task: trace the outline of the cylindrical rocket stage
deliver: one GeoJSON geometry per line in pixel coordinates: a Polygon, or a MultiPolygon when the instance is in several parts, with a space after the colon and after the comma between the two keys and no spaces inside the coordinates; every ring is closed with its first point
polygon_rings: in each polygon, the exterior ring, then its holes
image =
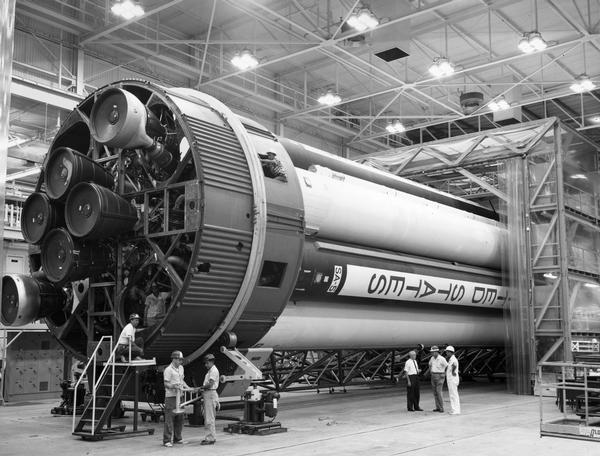
{"type": "Polygon", "coordinates": [[[257,122],[237,115],[217,99],[188,88],[164,88],[151,83],[125,80],[103,87],[81,102],[57,132],[24,229],[28,241],[41,244],[42,271],[52,284],[7,276],[1,304],[3,322],[12,325],[47,316],[56,338],[81,356],[85,346],[126,323],[128,313],[143,313],[146,298],[155,285],[166,304],[142,322],[146,354],[168,363],[172,349],[183,350],[189,362],[215,347],[225,335],[236,334],[239,348],[261,346],[282,349],[376,349],[427,343],[489,346],[503,343],[502,313],[509,294],[502,281],[501,260],[506,230],[491,211],[476,204],[290,140],[278,138],[257,122]],[[90,341],[84,341],[78,320],[87,312],[90,341]],[[89,290],[91,297],[77,304],[73,299],[89,290]],[[55,213],[66,202],[66,222],[55,213]]]}

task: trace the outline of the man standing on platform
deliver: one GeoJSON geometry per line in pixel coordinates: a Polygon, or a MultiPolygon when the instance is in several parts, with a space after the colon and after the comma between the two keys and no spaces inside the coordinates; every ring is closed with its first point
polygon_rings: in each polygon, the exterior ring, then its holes
{"type": "Polygon", "coordinates": [[[431,381],[435,402],[435,408],[432,410],[435,412],[444,413],[443,398],[443,387],[446,370],[448,364],[444,357],[439,356],[439,348],[436,346],[432,346],[430,350],[432,355],[429,362],[429,365],[431,377],[431,381]]]}
{"type": "Polygon", "coordinates": [[[215,426],[216,416],[216,412],[220,407],[217,391],[219,384],[219,372],[215,365],[215,357],[211,354],[207,354],[204,358],[205,366],[207,370],[202,387],[203,393],[203,401],[204,419],[205,427],[208,432],[204,440],[202,440],[201,445],[213,445],[216,441],[216,430],[215,426]]]}
{"type": "Polygon", "coordinates": [[[453,346],[447,346],[445,350],[449,356],[448,365],[446,372],[446,381],[448,388],[450,400],[450,410],[449,414],[453,415],[457,415],[461,413],[459,394],[458,395],[459,375],[459,363],[455,355],[455,350],[453,346]]]}
{"type": "Polygon", "coordinates": [[[182,431],[184,419],[184,413],[178,413],[178,398],[183,390],[192,390],[184,381],[183,355],[181,351],[177,350],[172,352],[171,356],[172,362],[165,369],[163,375],[165,390],[164,422],[163,443],[164,447],[171,447],[175,444],[183,444],[182,435],[182,431]]]}
{"type": "Polygon", "coordinates": [[[419,378],[418,376],[420,372],[416,358],[416,351],[409,351],[409,359],[406,360],[404,370],[407,380],[407,408],[409,412],[416,411],[422,411],[419,404],[420,400],[420,391],[419,378]]]}

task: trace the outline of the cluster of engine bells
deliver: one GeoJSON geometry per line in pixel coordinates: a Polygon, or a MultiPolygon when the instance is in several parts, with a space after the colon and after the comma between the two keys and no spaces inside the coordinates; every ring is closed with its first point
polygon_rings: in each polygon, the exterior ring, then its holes
{"type": "Polygon", "coordinates": [[[224,430],[230,433],[257,435],[267,435],[277,433],[287,432],[287,428],[282,427],[281,422],[275,422],[274,419],[277,415],[277,404],[280,394],[274,391],[260,391],[255,387],[245,392],[242,397],[244,404],[244,415],[243,419],[235,423],[229,424],[224,430]],[[265,421],[265,417],[271,418],[271,421],[265,421]]]}

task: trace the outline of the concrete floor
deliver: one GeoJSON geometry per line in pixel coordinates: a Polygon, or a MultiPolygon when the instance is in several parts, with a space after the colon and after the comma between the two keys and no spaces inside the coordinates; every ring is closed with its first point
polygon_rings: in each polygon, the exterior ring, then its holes
{"type": "MultiPolygon", "coordinates": [[[[285,456],[290,455],[393,455],[408,454],[412,456],[439,455],[513,456],[517,455],[562,456],[600,455],[600,443],[544,437],[539,438],[539,399],[531,396],[517,396],[506,393],[502,384],[466,383],[461,385],[462,416],[453,416],[431,412],[433,402],[429,388],[423,388],[421,404],[426,412],[410,413],[406,411],[404,388],[396,387],[354,389],[346,393],[288,393],[282,399],[279,420],[290,429],[287,433],[264,436],[229,435],[221,432],[226,422],[218,421],[219,442],[211,447],[200,447],[203,429],[184,427],[184,434],[187,444],[169,449],[161,446],[162,424],[141,423],[156,427],[156,435],[94,442],[82,441],[70,435],[71,418],[50,415],[49,411],[56,401],[0,407],[0,456],[23,455],[146,455],[172,453],[183,455],[202,454],[236,456],[253,455],[285,456]]],[[[553,401],[549,397],[545,402],[545,409],[558,417],[553,401]]],[[[122,423],[130,425],[130,419],[125,418],[122,423]]]]}

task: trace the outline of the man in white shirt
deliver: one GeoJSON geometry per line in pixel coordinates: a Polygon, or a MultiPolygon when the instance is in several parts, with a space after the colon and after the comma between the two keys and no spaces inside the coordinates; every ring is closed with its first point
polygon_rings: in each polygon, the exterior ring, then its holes
{"type": "Polygon", "coordinates": [[[448,386],[450,401],[450,410],[449,414],[454,415],[460,414],[460,401],[458,392],[459,378],[459,364],[458,360],[454,354],[455,350],[453,346],[447,346],[445,350],[448,355],[450,356],[448,360],[448,366],[446,372],[446,382],[448,386]]]}
{"type": "Polygon", "coordinates": [[[131,342],[131,358],[139,361],[144,354],[143,347],[143,339],[140,337],[135,338],[137,332],[141,331],[141,329],[137,329],[140,321],[140,316],[134,312],[129,318],[130,323],[125,326],[122,331],[117,342],[118,346],[115,353],[115,356],[118,360],[120,357],[121,362],[126,363],[131,361],[131,359],[128,360],[129,354],[129,347],[131,342]]]}
{"type": "Polygon", "coordinates": [[[409,412],[418,411],[422,411],[419,404],[420,400],[420,388],[418,375],[420,372],[416,358],[416,351],[409,351],[409,359],[406,360],[404,370],[407,380],[407,408],[409,412]]]}
{"type": "Polygon", "coordinates": [[[211,354],[207,354],[204,358],[204,363],[207,370],[202,387],[203,393],[203,399],[204,419],[205,427],[208,433],[205,438],[201,443],[203,445],[213,445],[216,441],[216,430],[215,426],[216,416],[216,412],[220,407],[217,391],[219,384],[219,372],[215,365],[215,357],[211,354]]]}
{"type": "Polygon", "coordinates": [[[145,300],[145,321],[147,326],[152,326],[158,322],[159,318],[163,317],[165,313],[165,302],[164,297],[160,296],[159,289],[158,285],[154,282],[151,287],[151,294],[148,295],[145,300]]]}
{"type": "Polygon", "coordinates": [[[436,346],[432,346],[430,350],[432,355],[429,362],[429,365],[431,377],[431,381],[435,403],[435,407],[434,412],[443,413],[444,409],[443,402],[443,387],[446,370],[448,364],[444,357],[439,355],[439,348],[436,346]]]}
{"type": "Polygon", "coordinates": [[[177,406],[177,398],[183,391],[193,389],[188,386],[184,380],[183,355],[181,351],[177,350],[172,352],[171,357],[172,361],[170,365],[165,368],[163,375],[165,390],[164,424],[163,441],[163,445],[167,447],[171,447],[175,444],[183,444],[182,433],[184,418],[184,413],[175,413],[177,406]]]}

